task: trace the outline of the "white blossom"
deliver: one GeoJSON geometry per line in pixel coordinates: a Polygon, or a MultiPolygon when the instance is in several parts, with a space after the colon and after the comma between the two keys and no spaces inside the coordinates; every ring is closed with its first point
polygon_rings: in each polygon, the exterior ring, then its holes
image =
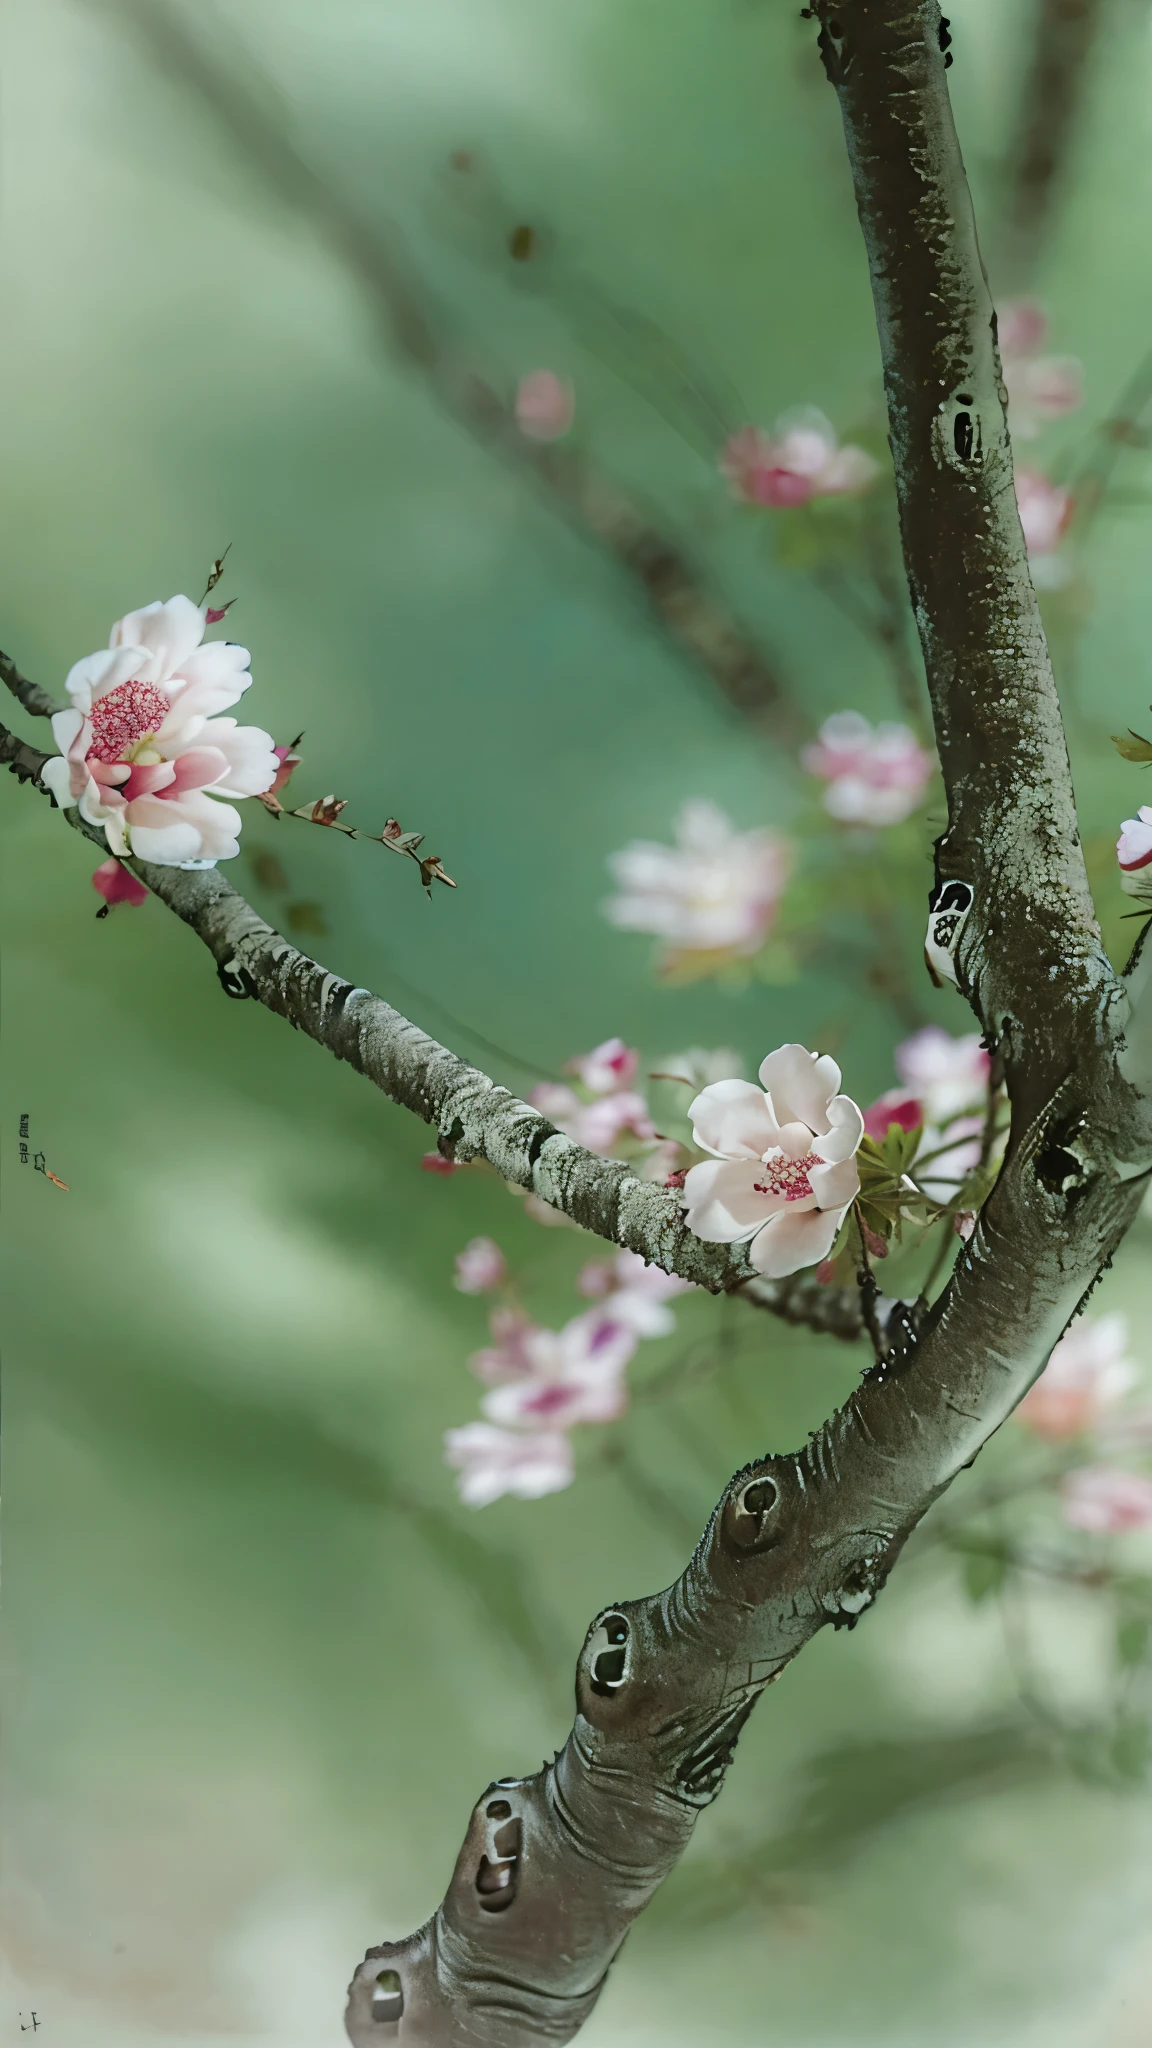
{"type": "Polygon", "coordinates": [[[676,846],[636,840],[609,858],[609,867],[622,893],[605,903],[605,915],[619,928],[655,934],[674,948],[698,951],[729,949],[738,955],[755,953],[767,937],[788,872],[787,842],[767,828],[738,832],[723,811],[710,800],[696,799],[683,805],[676,823],[676,846]]]}

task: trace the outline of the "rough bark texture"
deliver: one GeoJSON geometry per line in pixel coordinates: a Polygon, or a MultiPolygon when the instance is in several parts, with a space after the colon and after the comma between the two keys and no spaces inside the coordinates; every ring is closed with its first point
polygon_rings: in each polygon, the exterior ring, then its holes
{"type": "MultiPolygon", "coordinates": [[[[839,96],[876,302],[906,556],[950,806],[937,872],[974,892],[956,952],[960,980],[1005,1071],[1014,1117],[1004,1168],[943,1297],[798,1453],[760,1457],[729,1483],[683,1576],[664,1593],[606,1608],[591,1625],[578,1663],[576,1724],[551,1766],[489,1787],[475,1809],[444,1903],[413,1937],[372,1950],[351,1984],[346,2026],[357,2048],[393,2039],[430,2048],[519,2048],[571,2039],[589,2013],[631,1923],[681,1853],[700,1809],[716,1796],[738,1734],[760,1694],[820,1626],[850,1626],[875,1596],[916,1521],[1019,1401],[1121,1240],[1152,1170],[1152,1108],[1146,1092],[1146,991],[1137,968],[1127,989],[1103,955],[1084,873],[1059,712],[1017,517],[994,324],[946,90],[941,17],[933,0],[816,0],[823,57],[839,96]],[[1126,1042],[1130,998],[1140,994],[1137,1027],[1126,1042]]],[[[744,1281],[743,1257],[690,1240],[668,1195],[580,1149],[380,1002],[306,961],[215,876],[131,866],[213,950],[226,986],[252,992],[440,1128],[442,1149],[485,1157],[589,1226],[712,1288],[744,1281]]]]}
{"type": "Polygon", "coordinates": [[[714,592],[683,541],[663,531],[577,448],[533,442],[520,431],[513,408],[447,340],[419,284],[398,234],[364,218],[298,153],[264,97],[246,85],[234,53],[222,53],[218,31],[210,44],[162,0],[99,0],[99,4],[126,20],[157,66],[200,98],[244,160],[275,195],[310,223],[364,291],[386,342],[397,358],[423,378],[438,401],[481,445],[534,482],[573,529],[616,561],[639,590],[663,629],[739,711],[769,726],[777,737],[795,741],[811,723],[788,697],[775,664],[714,592]]]}

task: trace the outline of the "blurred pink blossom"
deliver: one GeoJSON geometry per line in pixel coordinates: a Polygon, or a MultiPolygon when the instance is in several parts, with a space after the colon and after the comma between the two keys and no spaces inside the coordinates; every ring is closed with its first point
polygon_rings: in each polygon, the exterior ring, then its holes
{"type": "Polygon", "coordinates": [[[912,1131],[924,1122],[924,1109],[919,1099],[904,1088],[895,1088],[886,1092],[864,1111],[864,1130],[866,1135],[878,1143],[882,1142],[888,1130],[894,1126],[906,1131],[912,1131]]]}
{"type": "Polygon", "coordinates": [[[757,952],[768,934],[789,870],[788,842],[767,829],[737,832],[721,808],[704,798],[687,802],[678,814],[675,846],[637,840],[609,858],[609,868],[622,893],[604,904],[605,916],[619,928],[655,934],[675,949],[691,951],[729,950],[741,956],[757,952]]]}
{"type": "Polygon", "coordinates": [[[1060,1442],[1088,1432],[1138,1382],[1138,1369],[1128,1355],[1128,1324],[1123,1314],[1116,1313],[1096,1318],[1082,1317],[1071,1325],[1055,1347],[1048,1364],[1016,1410],[1020,1420],[1029,1430],[1049,1442],[1060,1442]]]}
{"type": "Polygon", "coordinates": [[[1152,806],[1141,806],[1136,818],[1124,820],[1117,844],[1117,856],[1121,871],[1121,887],[1130,895],[1143,898],[1152,895],[1152,806]]]}
{"type": "Polygon", "coordinates": [[[444,1432],[446,1462],[459,1472],[458,1488],[463,1504],[479,1509],[506,1494],[532,1500],[567,1487],[574,1478],[574,1458],[570,1440],[562,1430],[510,1431],[488,1422],[478,1421],[444,1432]]]}
{"type": "Polygon", "coordinates": [[[1004,380],[1009,400],[1009,427],[1014,440],[1034,438],[1045,424],[1077,410],[1082,402],[1082,368],[1077,358],[1041,355],[1049,324],[1038,302],[1027,299],[1006,305],[998,317],[998,336],[1004,380]]]}
{"type": "Polygon", "coordinates": [[[621,1038],[614,1036],[588,1053],[566,1062],[567,1071],[574,1073],[582,1085],[595,1096],[627,1088],[635,1078],[638,1067],[638,1054],[635,1049],[627,1047],[621,1038]]]}
{"type": "Polygon", "coordinates": [[[500,1247],[490,1237],[480,1236],[469,1241],[455,1259],[455,1285],[458,1290],[470,1294],[485,1293],[500,1285],[506,1275],[506,1262],[500,1247]]]}
{"type": "Polygon", "coordinates": [[[1037,589],[1057,589],[1068,581],[1071,570],[1066,558],[1059,552],[1060,543],[1071,519],[1074,507],[1072,492],[1054,484],[1039,471],[1018,467],[1015,473],[1016,495],[1033,581],[1037,589]]]}
{"type": "Polygon", "coordinates": [[[910,1092],[920,1099],[925,1120],[940,1123],[982,1102],[986,1094],[991,1060],[977,1033],[954,1036],[938,1026],[932,1025],[919,1029],[897,1047],[894,1054],[895,1070],[910,1092]]]}
{"type": "Polygon", "coordinates": [[[1077,1469],[1067,1475],[1062,1488],[1063,1516],[1072,1527],[1094,1534],[1118,1534],[1152,1527],[1152,1478],[1119,1467],[1096,1466],[1077,1469]]]}
{"type": "Polygon", "coordinates": [[[720,452],[719,465],[735,496],[748,503],[781,509],[799,507],[819,496],[857,494],[869,488],[878,473],[878,465],[864,450],[852,444],[840,445],[830,422],[817,408],[802,406],[780,417],[771,436],[754,426],[745,426],[731,437],[720,452]]]}
{"type": "Polygon", "coordinates": [[[849,710],[829,716],[820,727],[817,743],[804,748],[801,758],[805,770],[827,783],[823,798],[824,808],[840,822],[882,826],[900,823],[920,804],[936,768],[935,758],[923,748],[907,725],[886,722],[875,727],[860,713],[849,710]]]}
{"type": "Polygon", "coordinates": [[[515,417],[521,432],[529,438],[543,442],[550,442],[563,437],[570,430],[574,414],[574,394],[571,386],[551,370],[542,369],[526,374],[518,384],[514,404],[515,417]]]}
{"type": "Polygon", "coordinates": [[[529,1092],[528,1101],[567,1135],[590,1150],[608,1157],[625,1134],[644,1141],[655,1135],[646,1100],[637,1091],[621,1090],[585,1103],[567,1084],[546,1082],[538,1085],[529,1092]]]}
{"type": "Polygon", "coordinates": [[[578,1290],[587,1298],[607,1300],[607,1313],[643,1338],[662,1336],[675,1330],[675,1318],[666,1303],[678,1295],[692,1290],[692,1283],[648,1264],[637,1254],[621,1249],[612,1260],[592,1260],[582,1268],[577,1280],[578,1290]]]}
{"type": "Polygon", "coordinates": [[[616,1314],[612,1305],[590,1308],[557,1331],[533,1326],[521,1337],[522,1353],[530,1368],[527,1373],[516,1371],[494,1384],[481,1403],[485,1415],[494,1422],[529,1427],[568,1427],[578,1423],[602,1423],[616,1418],[628,1403],[624,1373],[638,1343],[638,1333],[616,1314]]]}

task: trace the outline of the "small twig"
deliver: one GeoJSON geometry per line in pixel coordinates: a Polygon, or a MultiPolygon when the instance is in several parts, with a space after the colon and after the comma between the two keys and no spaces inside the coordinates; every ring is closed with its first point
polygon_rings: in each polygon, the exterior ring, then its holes
{"type": "Polygon", "coordinates": [[[887,1356],[887,1346],[879,1320],[876,1306],[879,1290],[873,1272],[867,1246],[865,1228],[859,1201],[855,1201],[852,1206],[859,1239],[860,1259],[857,1275],[860,1290],[863,1319],[872,1343],[876,1362],[883,1363],[887,1356]]]}
{"type": "Polygon", "coordinates": [[[421,856],[418,850],[425,838],[421,832],[404,832],[395,818],[387,820],[382,834],[375,835],[339,822],[340,815],[347,802],[330,795],[288,811],[274,798],[263,800],[273,816],[287,816],[335,830],[350,838],[378,843],[396,853],[413,859],[419,867],[423,884],[429,896],[433,880],[455,889],[457,883],[444,870],[439,856],[421,856]]]}
{"type": "Polygon", "coordinates": [[[60,708],[45,690],[22,675],[10,657],[0,651],[0,679],[32,715],[51,718],[60,708]]]}

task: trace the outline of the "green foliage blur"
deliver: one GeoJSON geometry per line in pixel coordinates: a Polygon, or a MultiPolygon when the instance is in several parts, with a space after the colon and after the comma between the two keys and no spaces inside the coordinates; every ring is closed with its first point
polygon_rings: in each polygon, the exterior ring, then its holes
{"type": "MultiPolygon", "coordinates": [[[[459,1506],[440,1439],[475,1413],[484,1306],[452,1289],[452,1256],[475,1234],[499,1240],[544,1321],[567,1318],[591,1240],[536,1224],[490,1173],[421,1173],[431,1134],[255,1005],[228,1001],[198,944],[156,902],[97,921],[92,848],[15,783],[4,791],[3,1135],[11,2038],[35,2011],[51,2048],[339,2044],[344,1985],[365,1945],[414,1928],[441,1898],[472,1802],[490,1778],[533,1768],[567,1733],[575,1652],[596,1609],[672,1580],[729,1473],[757,1451],[795,1446],[850,1389],[867,1353],[701,1297],[677,1304],[678,1334],[646,1346],[632,1409],[610,1432],[584,1431],[570,1490],[471,1512],[459,1506]],[[20,1116],[61,1190],[18,1156],[20,1116]]],[[[938,800],[868,867],[847,858],[789,744],[751,727],[653,623],[637,590],[515,471],[481,449],[390,354],[345,260],[254,176],[185,83],[158,75],[114,0],[45,0],[9,23],[2,645],[50,691],[129,607],[200,587],[227,542],[228,630],[253,650],[246,719],[304,742],[298,801],[335,790],[360,825],[420,830],[459,885],[426,898],[414,865],[248,806],[236,883],[304,946],[520,1091],[616,1032],[654,1069],[685,1046],[734,1045],[747,1066],[789,1039],[832,1050],[862,1104],[893,1085],[892,1049],[918,1020],[971,1028],[959,996],[931,988],[919,959],[938,800]],[[795,836],[805,853],[764,974],[659,981],[648,941],[606,923],[607,857],[634,837],[662,840],[693,796],[795,836]]],[[[828,588],[858,542],[734,508],[701,418],[764,424],[803,402],[882,451],[876,336],[837,116],[800,12],[761,0],[333,3],[237,1],[187,14],[223,63],[251,75],[308,160],[367,216],[392,223],[455,345],[504,396],[541,365],[573,380],[578,445],[702,558],[813,724],[843,707],[900,717],[890,661],[828,588]],[[541,261],[508,254],[507,221],[532,228],[541,261]]],[[[854,1633],[819,1636],[751,1720],[726,1790],[628,1947],[583,2038],[594,2048],[761,2042],[768,2048],[1137,2048],[1152,2023],[1152,1867],[1145,1722],[1123,1708],[1147,1659],[1148,1544],[1098,1550],[1106,1584],[1017,1572],[1044,1505],[967,1512],[1024,1451],[1008,1424],[854,1633]]],[[[1057,349],[1083,360],[1087,403],[1038,445],[1057,480],[1078,472],[1152,337],[1149,13],[1141,0],[1113,0],[1094,60],[1065,200],[1036,277],[1057,349]]],[[[1152,627],[1147,456],[1128,445],[1078,546],[1074,581],[1047,599],[1092,879],[1114,959],[1132,931],[1111,848],[1150,785],[1109,739],[1147,724],[1152,627]]],[[[953,16],[955,98],[991,272],[1032,13],[1022,0],[971,0],[953,16]]],[[[1135,1356],[1152,1377],[1150,1221],[1144,1216],[1092,1307],[1128,1313],[1135,1356]]]]}

